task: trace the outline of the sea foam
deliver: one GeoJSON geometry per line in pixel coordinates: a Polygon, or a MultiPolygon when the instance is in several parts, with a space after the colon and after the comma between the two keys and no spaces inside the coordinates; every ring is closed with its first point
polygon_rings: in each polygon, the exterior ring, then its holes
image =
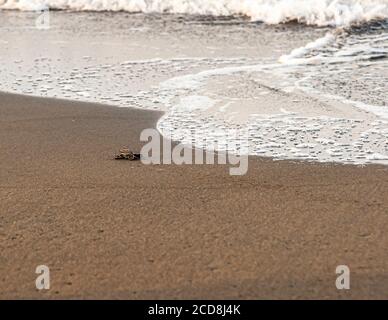
{"type": "Polygon", "coordinates": [[[294,21],[310,25],[323,26],[346,26],[352,24],[365,22],[375,19],[388,19],[388,0],[382,0],[184,0],[58,0],[0,0],[0,9],[33,10],[41,10],[45,8],[60,10],[89,11],[110,11],[173,13],[200,15],[229,16],[240,15],[249,17],[252,21],[260,21],[270,24],[275,24],[294,21]]]}

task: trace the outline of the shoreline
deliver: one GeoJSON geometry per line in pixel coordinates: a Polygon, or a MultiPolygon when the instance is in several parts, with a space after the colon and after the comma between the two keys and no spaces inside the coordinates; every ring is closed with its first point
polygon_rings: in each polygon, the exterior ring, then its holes
{"type": "MultiPolygon", "coordinates": [[[[146,113],[155,114],[154,122],[148,128],[157,130],[161,136],[161,138],[167,140],[173,147],[179,144],[180,142],[166,138],[158,127],[159,121],[166,115],[165,111],[147,109],[134,106],[124,107],[117,105],[112,105],[101,102],[92,102],[77,100],[54,97],[43,97],[38,95],[34,95],[0,91],[0,96],[9,96],[29,98],[49,101],[61,103],[69,103],[73,105],[91,106],[104,108],[130,110],[138,111],[141,113],[146,113]]],[[[375,162],[370,162],[366,164],[349,163],[335,161],[329,162],[314,160],[310,160],[294,158],[290,159],[280,159],[269,156],[264,156],[248,154],[249,158],[257,159],[263,161],[293,163],[307,165],[334,166],[355,167],[359,168],[374,167],[377,169],[388,171],[388,165],[375,162]]],[[[192,150],[200,149],[205,153],[213,153],[200,147],[194,147],[192,150]]],[[[140,146],[146,144],[137,141],[138,145],[137,147],[140,152],[140,146]]],[[[161,157],[163,154],[163,148],[161,148],[161,157]]],[[[122,147],[126,146],[124,143],[122,147]]],[[[138,135],[140,135],[140,130],[138,135]]]]}
{"type": "MultiPolygon", "coordinates": [[[[196,130],[201,139],[216,140],[212,131],[246,127],[251,141],[251,153],[260,156],[274,157],[278,160],[331,162],[365,164],[372,162],[379,164],[388,163],[385,136],[388,124],[379,117],[354,106],[348,101],[363,101],[369,105],[384,105],[383,82],[384,69],[380,70],[379,59],[373,62],[365,74],[376,74],[376,81],[370,81],[362,75],[363,68],[349,68],[348,64],[369,60],[367,47],[362,46],[366,51],[341,62],[338,73],[329,67],[337,54],[341,56],[358,44],[360,39],[351,33],[334,35],[332,41],[320,41],[329,30],[322,28],[307,28],[303,25],[243,25],[198,19],[193,17],[143,14],[136,15],[76,13],[63,13],[54,10],[50,15],[51,27],[44,31],[34,28],[37,17],[30,14],[1,12],[3,27],[12,26],[4,36],[5,45],[0,50],[3,57],[1,91],[92,102],[109,103],[125,107],[130,106],[166,112],[159,124],[159,129],[167,135],[168,129],[174,132],[173,139],[180,140],[180,132],[189,128],[196,130]],[[291,52],[303,55],[281,63],[281,57],[289,56],[291,52]],[[327,58],[328,65],[318,58],[328,49],[331,53],[327,58]],[[316,55],[317,62],[308,66],[302,62],[316,55]],[[356,69],[361,71],[356,82],[346,81],[357,74],[356,69]],[[343,102],[341,97],[347,97],[348,105],[343,102]],[[21,46],[32,50],[19,50],[21,46]],[[16,38],[21,45],[14,44],[16,38]]],[[[379,28],[374,31],[377,43],[384,42],[379,28]]],[[[189,141],[194,137],[183,133],[189,141]]]]}
{"type": "Polygon", "coordinates": [[[249,157],[249,167],[247,176],[228,176],[228,165],[161,165],[147,166],[137,162],[121,162],[111,161],[115,152],[124,145],[140,150],[139,133],[143,128],[154,128],[162,113],[153,111],[63,100],[0,93],[0,160],[3,168],[0,173],[1,215],[0,231],[1,263],[1,299],[18,298],[48,299],[63,298],[197,299],[324,298],[387,298],[388,276],[388,235],[383,231],[388,225],[388,168],[380,165],[370,165],[361,168],[354,165],[313,163],[286,160],[273,161],[269,158],[249,157]],[[35,290],[35,266],[45,263],[52,269],[52,288],[45,293],[35,290]],[[340,292],[335,287],[335,267],[342,264],[349,265],[352,276],[350,292],[340,292]]]}

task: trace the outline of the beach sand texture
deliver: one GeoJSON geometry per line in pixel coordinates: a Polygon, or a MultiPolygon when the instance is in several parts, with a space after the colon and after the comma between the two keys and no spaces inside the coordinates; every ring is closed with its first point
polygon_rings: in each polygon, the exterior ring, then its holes
{"type": "Polygon", "coordinates": [[[250,157],[249,170],[247,176],[229,176],[228,166],[188,165],[144,165],[140,162],[113,161],[114,153],[125,144],[138,151],[140,130],[154,126],[162,113],[77,102],[29,97],[0,93],[0,298],[35,298],[118,298],[122,299],[169,298],[235,299],[284,298],[387,298],[388,286],[387,268],[388,264],[388,170],[386,166],[372,165],[364,167],[284,161],[250,157]],[[342,264],[349,265],[351,272],[351,291],[338,291],[335,286],[335,267],[342,264]],[[35,267],[42,264],[49,266],[51,273],[51,290],[38,291],[35,287],[35,267]]]}

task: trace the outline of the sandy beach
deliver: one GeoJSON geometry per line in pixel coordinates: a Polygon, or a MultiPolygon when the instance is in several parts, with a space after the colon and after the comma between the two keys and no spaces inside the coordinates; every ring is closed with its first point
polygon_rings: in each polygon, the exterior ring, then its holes
{"type": "Polygon", "coordinates": [[[147,299],[220,299],[375,298],[388,299],[388,214],[388,167],[376,165],[363,166],[322,164],[292,161],[276,161],[266,158],[250,157],[248,174],[244,176],[230,176],[225,165],[144,165],[140,162],[113,161],[114,153],[125,144],[136,150],[140,150],[139,135],[142,129],[154,127],[161,113],[128,108],[118,108],[96,104],[37,98],[0,93],[0,288],[0,299],[92,298],[147,299]],[[51,269],[51,290],[38,291],[35,287],[35,267],[43,263],[51,269]],[[335,288],[335,267],[344,264],[351,269],[351,290],[340,291],[335,288]]]}
{"type": "Polygon", "coordinates": [[[0,299],[379,299],[388,299],[388,5],[386,0],[240,0],[121,0],[40,0],[30,1],[0,1],[0,299]],[[124,146],[139,154],[144,144],[139,137],[145,128],[185,146],[184,150],[204,152],[213,144],[216,152],[249,155],[247,174],[232,176],[230,170],[234,164],[145,164],[143,152],[141,161],[116,161],[115,156],[124,146]],[[346,266],[350,273],[350,287],[338,284],[338,266],[346,266]],[[50,288],[40,287],[38,265],[49,271],[50,288]]]}

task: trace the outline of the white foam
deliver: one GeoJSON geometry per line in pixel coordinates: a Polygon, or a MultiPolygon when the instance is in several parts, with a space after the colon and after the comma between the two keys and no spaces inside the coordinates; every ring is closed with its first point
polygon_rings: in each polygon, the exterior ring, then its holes
{"type": "MultiPolygon", "coordinates": [[[[308,45],[298,48],[294,49],[290,54],[281,56],[279,59],[279,63],[292,64],[295,59],[300,58],[304,56],[313,50],[315,50],[323,47],[335,41],[335,35],[332,33],[327,33],[325,36],[307,44],[308,45]]],[[[300,59],[296,61],[300,64],[300,59]]]]}
{"type": "Polygon", "coordinates": [[[367,157],[368,160],[379,160],[383,161],[384,160],[388,160],[388,156],[387,155],[383,155],[378,153],[374,153],[368,156],[367,157]]]}
{"type": "Polygon", "coordinates": [[[388,17],[388,5],[386,0],[190,0],[184,1],[178,0],[56,0],[0,0],[0,9],[39,10],[45,7],[53,9],[84,11],[122,11],[151,13],[149,12],[211,15],[218,16],[241,15],[247,16],[256,21],[262,21],[269,24],[276,24],[291,21],[296,21],[310,25],[327,26],[342,26],[354,23],[369,21],[373,19],[383,19],[388,17]]]}

